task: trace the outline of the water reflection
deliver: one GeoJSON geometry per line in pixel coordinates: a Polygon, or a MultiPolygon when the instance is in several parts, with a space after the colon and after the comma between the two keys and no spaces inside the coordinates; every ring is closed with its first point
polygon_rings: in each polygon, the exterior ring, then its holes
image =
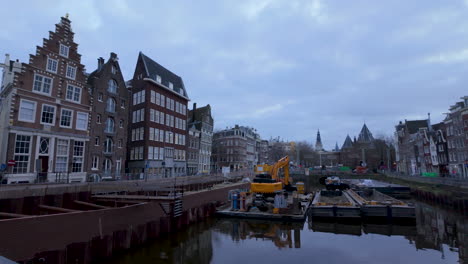
{"type": "Polygon", "coordinates": [[[409,224],[388,224],[365,222],[350,223],[322,222],[311,219],[305,223],[289,223],[234,219],[212,219],[206,222],[194,225],[187,229],[152,244],[142,249],[136,250],[114,259],[108,263],[283,263],[287,262],[296,263],[360,263],[468,263],[467,254],[468,239],[466,218],[454,213],[422,203],[416,203],[417,221],[409,224]]]}
{"type": "Polygon", "coordinates": [[[255,220],[225,219],[218,220],[214,230],[230,235],[231,239],[234,241],[247,240],[252,239],[266,241],[272,241],[275,246],[279,249],[286,248],[301,248],[301,242],[300,235],[304,225],[304,223],[299,223],[291,222],[293,223],[270,222],[255,220]]]}

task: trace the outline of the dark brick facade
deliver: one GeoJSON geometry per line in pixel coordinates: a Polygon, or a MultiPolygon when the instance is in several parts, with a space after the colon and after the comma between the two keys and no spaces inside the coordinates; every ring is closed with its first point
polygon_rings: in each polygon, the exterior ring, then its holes
{"type": "Polygon", "coordinates": [[[105,64],[103,58],[98,58],[98,68],[88,76],[88,84],[90,88],[93,103],[91,117],[90,139],[87,167],[88,174],[92,175],[92,180],[96,180],[103,177],[119,178],[124,171],[126,156],[128,116],[129,104],[129,92],[126,87],[119,64],[117,54],[111,53],[107,62],[105,64]]]}

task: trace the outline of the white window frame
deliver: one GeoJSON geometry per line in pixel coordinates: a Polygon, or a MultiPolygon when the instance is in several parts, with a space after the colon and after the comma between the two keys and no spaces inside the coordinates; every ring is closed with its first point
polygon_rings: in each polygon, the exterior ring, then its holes
{"type": "Polygon", "coordinates": [[[92,159],[92,163],[91,170],[99,170],[99,156],[95,155],[93,155],[92,159]]]}
{"type": "Polygon", "coordinates": [[[35,123],[36,112],[37,106],[37,102],[24,99],[21,99],[20,102],[20,104],[18,116],[18,121],[33,123],[35,123]],[[21,116],[21,111],[23,103],[23,102],[32,103],[33,103],[33,107],[32,120],[22,119],[21,116]]]}
{"type": "Polygon", "coordinates": [[[69,49],[70,47],[63,44],[60,44],[59,51],[59,55],[60,55],[67,58],[69,57],[69,49]]]}
{"type": "MultiPolygon", "coordinates": [[[[13,173],[16,174],[28,173],[30,169],[32,149],[32,140],[33,136],[31,135],[16,134],[15,139],[15,143],[13,152],[14,152],[13,158],[16,162],[16,156],[27,156],[27,164],[25,172],[22,168],[22,171],[18,173],[19,172],[15,172],[16,164],[13,168],[13,173]],[[18,140],[18,136],[22,136],[29,137],[29,145],[28,152],[26,153],[16,152],[16,145],[18,140]]],[[[25,162],[23,161],[17,161],[20,162],[25,162]]],[[[27,141],[22,141],[25,142],[27,141]]]]}
{"type": "Polygon", "coordinates": [[[54,73],[57,73],[58,69],[58,60],[53,59],[49,57],[47,59],[46,71],[54,73]],[[55,70],[53,70],[53,67],[55,63],[55,70]]]}
{"type": "Polygon", "coordinates": [[[74,80],[76,79],[77,67],[72,67],[74,66],[67,65],[66,73],[66,77],[70,79],[74,80]]]}
{"type": "Polygon", "coordinates": [[[51,95],[53,87],[53,78],[48,77],[40,74],[34,74],[33,84],[32,91],[32,92],[41,94],[50,95],[51,95]],[[42,77],[41,86],[40,84],[40,89],[39,91],[34,89],[36,82],[36,77],[38,76],[42,77]],[[49,92],[47,93],[43,91],[44,89],[45,79],[49,79],[50,81],[50,83],[49,92]]]}
{"type": "Polygon", "coordinates": [[[47,104],[42,104],[41,111],[40,120],[40,124],[53,126],[55,125],[56,113],[56,106],[51,105],[47,104]],[[53,114],[52,123],[46,123],[42,121],[42,116],[44,109],[45,106],[48,106],[53,108],[54,109],[53,114]]]}
{"type": "Polygon", "coordinates": [[[59,126],[65,128],[72,128],[73,121],[73,117],[74,111],[70,109],[64,108],[62,108],[60,112],[60,115],[59,126]],[[64,110],[69,111],[71,112],[70,121],[70,126],[63,126],[61,121],[62,121],[63,112],[64,110]]]}
{"type": "Polygon", "coordinates": [[[82,88],[74,85],[68,84],[67,85],[65,95],[65,99],[68,101],[72,102],[79,103],[81,102],[82,92],[82,88]],[[72,95],[72,99],[68,98],[68,90],[71,86],[73,88],[72,95]],[[75,94],[78,88],[79,92],[79,98],[77,102],[75,99],[75,94]]]}
{"type": "MultiPolygon", "coordinates": [[[[72,151],[73,151],[72,156],[72,163],[71,172],[74,173],[80,173],[84,171],[84,157],[86,149],[85,148],[86,146],[84,141],[78,140],[74,140],[72,151]],[[81,142],[83,143],[82,148],[82,155],[80,156],[75,156],[75,143],[77,142],[81,142]],[[73,165],[77,159],[81,159],[81,170],[79,171],[73,172],[73,165]]],[[[78,163],[77,161],[76,163],[78,163]]]]}
{"type": "Polygon", "coordinates": [[[89,114],[85,112],[77,112],[76,124],[75,125],[76,130],[79,130],[84,131],[88,130],[88,124],[89,114]],[[86,115],[86,119],[85,117],[86,123],[85,128],[80,128],[78,125],[79,119],[80,121],[79,115],[86,115]]]}
{"type": "Polygon", "coordinates": [[[161,76],[157,75],[156,76],[156,82],[160,83],[161,85],[162,80],[161,76]]]}
{"type": "Polygon", "coordinates": [[[70,151],[69,144],[69,140],[65,139],[57,138],[56,145],[57,145],[57,149],[55,161],[55,171],[58,172],[66,172],[68,171],[68,167],[69,151],[70,151]],[[65,162],[65,164],[64,171],[59,171],[57,161],[58,163],[58,158],[64,158],[65,162]],[[65,154],[61,154],[59,148],[64,145],[59,144],[62,143],[59,141],[63,141],[66,142],[66,149],[67,149],[65,154]]]}

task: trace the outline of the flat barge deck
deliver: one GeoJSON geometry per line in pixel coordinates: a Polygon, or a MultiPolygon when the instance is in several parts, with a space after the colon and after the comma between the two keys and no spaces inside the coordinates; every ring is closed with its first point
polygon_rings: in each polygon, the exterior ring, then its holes
{"type": "Polygon", "coordinates": [[[310,207],[311,217],[334,218],[352,218],[357,219],[361,217],[360,208],[354,200],[350,196],[346,191],[333,191],[324,190],[317,192],[314,198],[310,207]]]}

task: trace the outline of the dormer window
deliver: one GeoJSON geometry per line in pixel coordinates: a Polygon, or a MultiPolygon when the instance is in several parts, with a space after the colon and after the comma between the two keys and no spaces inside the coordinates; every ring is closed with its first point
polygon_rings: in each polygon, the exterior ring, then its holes
{"type": "Polygon", "coordinates": [[[157,75],[156,76],[156,81],[159,83],[163,82],[162,81],[161,76],[157,75]]]}
{"type": "Polygon", "coordinates": [[[169,87],[172,91],[173,89],[173,83],[169,82],[169,87]]]}
{"type": "Polygon", "coordinates": [[[69,54],[69,47],[62,44],[60,44],[60,47],[59,54],[64,57],[68,58],[69,54]]]}
{"type": "Polygon", "coordinates": [[[55,73],[57,73],[58,63],[58,61],[50,58],[48,58],[47,63],[47,68],[46,66],[47,71],[55,73]]]}

